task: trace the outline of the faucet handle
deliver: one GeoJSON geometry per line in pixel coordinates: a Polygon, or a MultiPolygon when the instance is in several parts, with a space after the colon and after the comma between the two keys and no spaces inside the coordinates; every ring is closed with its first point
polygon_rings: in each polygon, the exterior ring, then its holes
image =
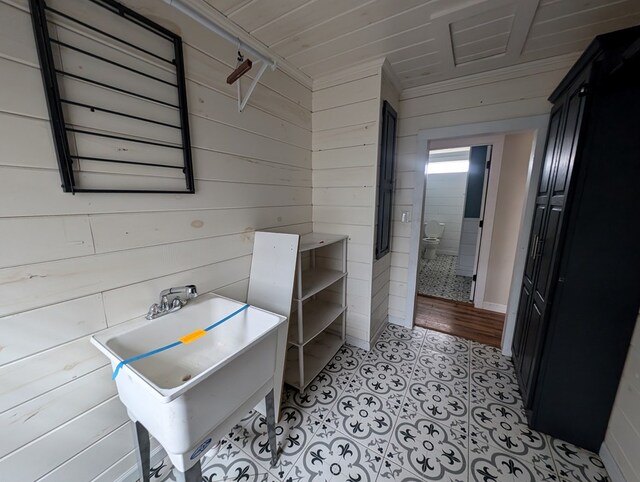
{"type": "Polygon", "coordinates": [[[146,319],[151,320],[157,317],[160,312],[160,309],[157,303],[153,303],[150,307],[146,316],[146,319]]]}

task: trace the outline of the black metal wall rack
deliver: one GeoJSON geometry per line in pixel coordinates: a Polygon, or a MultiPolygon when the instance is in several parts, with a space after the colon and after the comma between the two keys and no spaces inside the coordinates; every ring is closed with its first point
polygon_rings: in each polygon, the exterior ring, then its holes
{"type": "MultiPolygon", "coordinates": [[[[81,19],[71,11],[63,11],[50,5],[44,0],[30,0],[31,15],[44,85],[63,191],[74,193],[92,192],[113,193],[194,193],[195,189],[190,140],[185,76],[181,37],[134,11],[113,0],[86,0],[87,4],[96,5],[94,15],[113,15],[125,20],[125,25],[132,29],[144,29],[154,35],[154,42],[168,42],[173,58],[161,55],[149,48],[127,40],[127,36],[93,25],[85,16],[81,19]],[[84,110],[113,119],[114,125],[120,120],[179,131],[180,142],[163,142],[162,136],[151,138],[123,134],[117,130],[88,127],[68,121],[67,115],[70,108],[84,110]],[[144,175],[137,175],[135,179],[143,185],[139,188],[108,186],[83,186],[81,178],[83,160],[114,165],[144,167],[144,175]],[[141,82],[157,85],[164,95],[158,97],[100,80],[100,71],[84,69],[81,74],[65,69],[63,50],[78,55],[102,66],[139,78],[141,82]],[[118,53],[131,53],[136,66],[127,65],[104,54],[55,38],[50,33],[50,25],[54,18],[91,35],[103,45],[107,42],[118,47],[118,53]],[[134,159],[126,158],[127,148],[117,149],[125,154],[121,156],[104,156],[81,148],[75,141],[75,135],[101,139],[106,142],[152,146],[152,150],[165,149],[175,152],[175,160],[169,153],[170,162],[153,160],[153,152],[134,159]],[[166,177],[168,171],[180,170],[184,175],[184,189],[174,182],[175,188],[148,189],[145,185],[145,179],[166,177]],[[173,110],[171,121],[139,115],[135,108],[136,102],[153,103],[173,110]],[[91,100],[74,98],[73,89],[61,89],[61,80],[66,78],[96,88],[101,94],[91,100]],[[137,58],[147,59],[161,66],[174,81],[154,75],[144,68],[150,63],[137,58]],[[129,111],[114,107],[109,103],[110,96],[125,96],[132,101],[129,111]],[[176,102],[168,102],[166,98],[173,98],[176,102]]],[[[78,2],[57,2],[56,6],[74,5],[78,2]]]]}

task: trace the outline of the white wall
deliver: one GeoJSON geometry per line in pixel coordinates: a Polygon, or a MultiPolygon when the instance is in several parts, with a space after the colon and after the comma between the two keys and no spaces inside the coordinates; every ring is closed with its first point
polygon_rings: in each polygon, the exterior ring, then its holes
{"type": "MultiPolygon", "coordinates": [[[[378,260],[374,259],[373,270],[372,292],[371,325],[369,337],[370,342],[374,341],[384,326],[384,322],[388,319],[391,254],[390,252],[378,260]]],[[[399,93],[386,70],[383,67],[381,75],[381,86],[379,103],[380,105],[380,111],[379,118],[381,118],[381,112],[384,100],[388,101],[397,113],[399,106],[399,93]]],[[[374,240],[375,238],[375,229],[374,231],[374,240]]]]}
{"type": "Polygon", "coordinates": [[[447,173],[445,174],[428,174],[426,178],[424,212],[424,223],[432,219],[445,224],[445,229],[437,253],[442,254],[458,256],[462,223],[464,209],[467,178],[467,173],[447,173]]]}
{"type": "Polygon", "coordinates": [[[411,211],[413,216],[419,215],[413,205],[414,175],[418,158],[417,145],[417,135],[420,130],[441,127],[530,116],[548,113],[551,107],[546,98],[567,72],[574,59],[563,59],[556,62],[535,63],[530,66],[522,65],[512,69],[501,69],[484,74],[475,75],[449,82],[443,82],[404,91],[400,99],[397,178],[394,206],[394,235],[392,248],[389,320],[410,325],[413,320],[406,320],[408,268],[411,224],[401,223],[401,211],[411,211]]]}
{"type": "MultiPolygon", "coordinates": [[[[601,454],[610,473],[621,473],[626,482],[640,482],[640,339],[640,322],[637,320],[635,331],[628,354],[624,370],[622,375],[601,454]]],[[[624,482],[614,478],[614,482],[624,482]]]]}
{"type": "Polygon", "coordinates": [[[313,176],[313,231],[348,235],[347,277],[347,336],[353,341],[367,344],[370,334],[375,211],[379,124],[379,103],[381,74],[378,68],[374,73],[358,78],[338,79],[313,90],[313,150],[312,154],[313,176]]]}
{"type": "MultiPolygon", "coordinates": [[[[0,481],[112,481],[136,463],[125,408],[119,403],[106,361],[89,343],[88,335],[144,314],[162,288],[194,282],[201,292],[214,290],[239,299],[245,298],[254,229],[306,233],[312,230],[311,185],[311,91],[279,71],[266,73],[243,114],[236,113],[235,89],[223,81],[235,64],[234,47],[156,0],[132,0],[125,3],[183,35],[196,183],[196,195],[70,194],[62,193],[26,0],[0,1],[0,210],[0,481]]],[[[124,175],[112,166],[84,165],[85,172],[96,178],[107,176],[132,184],[141,182],[141,172],[124,175]]],[[[112,121],[102,125],[106,131],[126,131],[127,123],[112,121]]],[[[122,71],[118,80],[141,84],[122,71]]],[[[104,92],[98,91],[93,98],[99,102],[104,92]]],[[[73,2],[78,9],[88,4],[73,2]]],[[[82,61],[70,67],[82,68],[82,61]]],[[[375,119],[377,107],[370,109],[375,119]]]]}
{"type": "Polygon", "coordinates": [[[456,274],[461,276],[472,277],[476,268],[476,254],[479,229],[479,218],[463,218],[462,222],[459,252],[456,267],[456,274]]]}
{"type": "Polygon", "coordinates": [[[347,340],[364,348],[368,347],[387,316],[390,263],[391,256],[387,255],[379,260],[374,260],[375,238],[380,117],[383,100],[388,100],[396,109],[398,92],[383,72],[382,61],[373,63],[368,67],[315,80],[313,92],[313,150],[312,154],[313,176],[313,231],[348,235],[347,324],[347,340]]]}
{"type": "Polygon", "coordinates": [[[526,184],[534,134],[532,131],[518,134],[509,134],[504,137],[504,144],[493,227],[485,291],[484,302],[506,307],[508,300],[519,232],[522,212],[526,197],[526,184]]]}

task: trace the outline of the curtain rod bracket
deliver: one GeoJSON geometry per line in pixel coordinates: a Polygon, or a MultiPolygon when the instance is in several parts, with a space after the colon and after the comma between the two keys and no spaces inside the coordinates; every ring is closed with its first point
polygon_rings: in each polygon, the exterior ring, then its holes
{"type": "Polygon", "coordinates": [[[184,0],[164,0],[164,2],[180,11],[205,27],[209,30],[217,34],[229,42],[237,46],[237,50],[242,50],[247,54],[260,60],[266,65],[270,66],[273,71],[278,67],[276,61],[268,57],[229,32],[205,16],[195,9],[184,0]]]}

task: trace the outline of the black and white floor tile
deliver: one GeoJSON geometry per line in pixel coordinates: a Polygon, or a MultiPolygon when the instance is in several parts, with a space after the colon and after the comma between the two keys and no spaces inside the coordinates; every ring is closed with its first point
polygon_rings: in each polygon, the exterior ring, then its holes
{"type": "Polygon", "coordinates": [[[468,302],[470,299],[472,278],[467,276],[462,276],[456,275],[456,270],[457,256],[445,255],[437,255],[436,259],[430,260],[420,259],[417,289],[418,294],[440,297],[456,301],[463,301],[468,302]]]}
{"type": "MultiPolygon", "coordinates": [[[[411,330],[390,324],[370,352],[345,345],[304,392],[286,388],[277,435],[280,457],[277,467],[271,467],[265,419],[252,411],[203,460],[203,482],[233,481],[256,482],[382,482],[393,481],[416,482],[440,481],[459,482],[611,482],[599,456],[529,429],[511,361],[494,348],[452,336],[420,328],[411,330]]],[[[164,465],[160,472],[164,473],[170,468],[164,465]]]]}

